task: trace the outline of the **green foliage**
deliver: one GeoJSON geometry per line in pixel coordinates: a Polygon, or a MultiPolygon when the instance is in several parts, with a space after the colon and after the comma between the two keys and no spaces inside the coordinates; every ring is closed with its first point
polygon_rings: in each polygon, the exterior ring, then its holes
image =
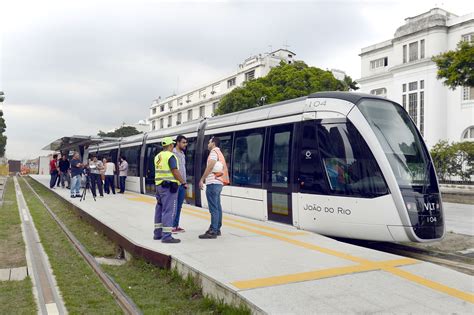
{"type": "Polygon", "coordinates": [[[440,181],[444,181],[448,180],[450,176],[459,176],[464,181],[469,181],[474,174],[474,142],[458,142],[449,144],[448,141],[442,140],[437,143],[430,151],[437,174],[440,181]]]}
{"type": "Polygon", "coordinates": [[[107,132],[99,131],[98,136],[105,137],[118,137],[116,138],[122,137],[126,137],[142,133],[132,126],[123,126],[121,127],[116,129],[112,132],[107,132]]]}
{"type": "Polygon", "coordinates": [[[222,98],[216,112],[219,115],[238,111],[255,107],[308,95],[309,94],[320,91],[348,90],[354,88],[356,83],[349,77],[343,82],[336,79],[331,72],[314,67],[310,67],[301,61],[297,61],[291,64],[282,63],[270,71],[267,76],[245,82],[243,87],[238,87],[222,98]]]}
{"type": "Polygon", "coordinates": [[[437,77],[439,79],[444,79],[444,84],[453,90],[459,86],[465,86],[474,87],[474,43],[465,41],[458,43],[457,49],[453,51],[449,51],[433,57],[432,59],[436,64],[438,68],[437,77]]]}

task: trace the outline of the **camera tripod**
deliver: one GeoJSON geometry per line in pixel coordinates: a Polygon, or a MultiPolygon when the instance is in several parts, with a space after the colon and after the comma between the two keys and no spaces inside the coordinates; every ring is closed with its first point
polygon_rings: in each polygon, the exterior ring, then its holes
{"type": "MultiPolygon", "coordinates": [[[[86,183],[84,187],[83,188],[80,200],[81,203],[81,201],[86,199],[87,191],[88,190],[92,193],[90,186],[90,180],[89,176],[86,175],[86,183]]],[[[95,202],[96,200],[96,198],[93,193],[92,195],[95,202]]]]}

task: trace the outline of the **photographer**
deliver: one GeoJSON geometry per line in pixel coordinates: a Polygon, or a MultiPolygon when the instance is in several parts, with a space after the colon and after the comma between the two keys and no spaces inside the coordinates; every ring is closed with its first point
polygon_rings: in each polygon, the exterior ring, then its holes
{"type": "Polygon", "coordinates": [[[102,162],[98,160],[97,156],[93,156],[91,161],[89,163],[90,176],[91,190],[94,197],[95,199],[96,195],[96,186],[97,184],[100,196],[100,197],[104,197],[103,192],[103,185],[100,174],[101,172],[104,168],[104,166],[102,162]]]}

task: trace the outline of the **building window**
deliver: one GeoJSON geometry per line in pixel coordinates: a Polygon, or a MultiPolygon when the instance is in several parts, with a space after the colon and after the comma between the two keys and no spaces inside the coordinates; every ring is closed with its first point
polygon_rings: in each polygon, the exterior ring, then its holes
{"type": "Polygon", "coordinates": [[[187,113],[187,120],[189,121],[193,120],[193,110],[191,109],[189,109],[187,113]]]}
{"type": "Polygon", "coordinates": [[[230,88],[236,85],[236,78],[235,77],[228,80],[227,81],[227,88],[230,88]]]}
{"type": "Polygon", "coordinates": [[[420,93],[420,131],[422,136],[424,136],[424,93],[422,90],[420,93]]]}
{"type": "Polygon", "coordinates": [[[468,128],[463,132],[461,140],[474,140],[474,126],[472,126],[468,128]]]}
{"type": "Polygon", "coordinates": [[[406,84],[402,84],[402,92],[406,92],[406,84]]]}
{"type": "Polygon", "coordinates": [[[164,110],[164,105],[160,105],[160,112],[163,112],[164,110]]]}
{"type": "Polygon", "coordinates": [[[409,62],[410,62],[418,60],[418,42],[414,42],[409,44],[409,62]]]}
{"type": "Polygon", "coordinates": [[[153,108],[152,111],[152,115],[155,115],[156,113],[156,108],[153,108]]]}
{"type": "Polygon", "coordinates": [[[200,106],[199,109],[199,115],[201,118],[205,117],[205,108],[204,106],[200,106]]]}
{"type": "Polygon", "coordinates": [[[418,82],[416,81],[412,82],[410,82],[409,85],[409,91],[413,91],[418,89],[418,82]]]}
{"type": "Polygon", "coordinates": [[[379,88],[377,89],[372,90],[371,89],[370,94],[379,96],[384,97],[386,97],[387,92],[386,88],[379,88]]]}
{"type": "Polygon", "coordinates": [[[462,90],[463,91],[462,100],[466,101],[469,100],[474,100],[474,87],[463,87],[462,90]]]}
{"type": "Polygon", "coordinates": [[[420,89],[424,89],[424,80],[420,80],[420,89]]]}
{"type": "Polygon", "coordinates": [[[415,124],[416,126],[417,124],[417,93],[410,93],[409,96],[409,105],[408,112],[415,124]]]}
{"type": "Polygon", "coordinates": [[[255,70],[251,70],[253,71],[250,71],[246,73],[245,74],[245,81],[247,81],[251,80],[255,78],[255,70]]]}
{"type": "Polygon", "coordinates": [[[214,102],[212,105],[212,113],[214,114],[215,113],[219,103],[218,102],[214,102]]]}
{"type": "Polygon", "coordinates": [[[420,41],[420,59],[426,58],[425,57],[425,41],[424,39],[420,41]]]}
{"type": "Polygon", "coordinates": [[[156,128],[155,121],[152,121],[152,130],[155,130],[156,128]]]}
{"type": "Polygon", "coordinates": [[[371,69],[375,69],[388,66],[388,57],[384,57],[382,58],[378,58],[380,59],[373,60],[370,62],[371,66],[371,69]]]}
{"type": "Polygon", "coordinates": [[[462,35],[462,41],[466,41],[469,42],[474,43],[474,33],[470,33],[468,34],[462,35]]]}
{"type": "Polygon", "coordinates": [[[164,127],[164,120],[162,117],[160,120],[160,129],[163,129],[164,127]]]}
{"type": "Polygon", "coordinates": [[[168,116],[168,125],[166,126],[171,127],[172,125],[172,116],[170,116],[172,115],[168,116]]]}
{"type": "Polygon", "coordinates": [[[182,117],[182,113],[181,112],[177,114],[177,120],[176,124],[179,125],[181,124],[182,117]]]}
{"type": "Polygon", "coordinates": [[[405,110],[406,110],[406,94],[403,94],[402,97],[402,105],[405,110]]]}
{"type": "Polygon", "coordinates": [[[403,63],[406,63],[407,61],[407,45],[403,45],[403,63]]]}

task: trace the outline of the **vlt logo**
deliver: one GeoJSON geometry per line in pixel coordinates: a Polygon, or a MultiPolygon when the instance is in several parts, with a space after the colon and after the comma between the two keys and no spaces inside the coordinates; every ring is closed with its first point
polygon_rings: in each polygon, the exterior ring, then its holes
{"type": "Polygon", "coordinates": [[[431,211],[435,211],[437,207],[436,204],[437,203],[424,203],[424,206],[425,210],[431,211]]]}

